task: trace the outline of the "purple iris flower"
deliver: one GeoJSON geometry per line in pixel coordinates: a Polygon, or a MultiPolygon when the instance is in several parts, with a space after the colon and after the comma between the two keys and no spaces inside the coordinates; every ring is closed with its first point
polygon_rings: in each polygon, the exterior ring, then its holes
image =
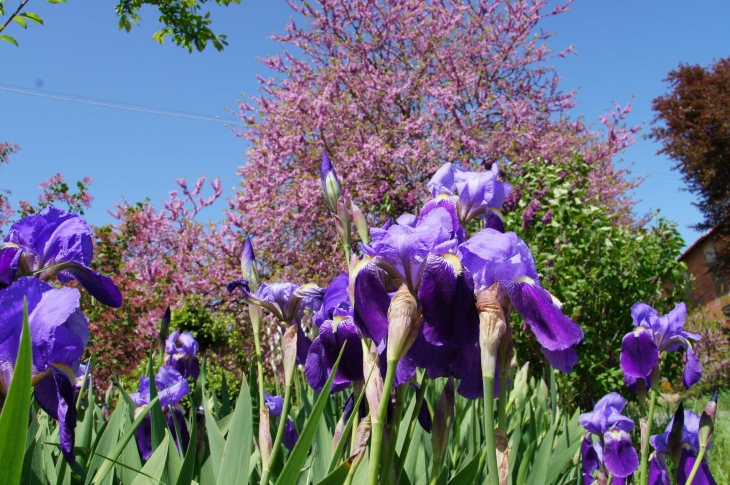
{"type": "Polygon", "coordinates": [[[186,378],[191,377],[196,380],[199,375],[199,360],[197,356],[198,348],[198,343],[189,331],[183,332],[175,331],[166,339],[165,351],[168,355],[166,363],[174,368],[186,378]]]}
{"type": "MultiPolygon", "coordinates": [[[[681,443],[682,447],[679,462],[677,466],[677,485],[685,485],[688,477],[696,462],[700,447],[699,434],[700,417],[692,411],[684,410],[684,425],[681,443]]],[[[655,450],[650,461],[650,485],[671,485],[669,473],[666,460],[671,454],[669,443],[672,426],[674,422],[674,417],[667,426],[664,433],[650,437],[650,443],[655,450]]],[[[706,453],[693,481],[693,485],[717,485],[710,470],[706,453]]],[[[710,450],[712,444],[711,440],[706,449],[710,450]]]]}
{"type": "MultiPolygon", "coordinates": [[[[481,231],[459,246],[463,264],[474,274],[474,283],[477,290],[483,290],[498,282],[500,301],[506,301],[520,314],[542,347],[543,353],[552,366],[564,372],[571,372],[578,359],[574,346],[583,338],[583,330],[571,319],[562,313],[560,302],[541,286],[534,259],[527,245],[514,233],[503,234],[496,230],[487,228],[481,231]]],[[[509,308],[504,313],[509,314],[509,308]]]]}
{"type": "Polygon", "coordinates": [[[80,361],[89,339],[88,321],[79,308],[80,293],[74,288],[54,289],[50,284],[31,277],[21,277],[6,289],[0,291],[0,366],[0,394],[5,395],[10,385],[19,349],[23,318],[23,302],[26,298],[33,354],[32,370],[35,399],[43,410],[58,421],[61,449],[67,461],[73,463],[74,430],[76,423],[75,390],[76,375],[80,361]]]}
{"type": "Polygon", "coordinates": [[[328,287],[324,295],[323,304],[319,311],[315,314],[313,320],[319,327],[319,334],[312,343],[305,364],[305,375],[310,386],[317,392],[321,391],[330,375],[333,367],[338,358],[343,345],[347,342],[347,350],[343,355],[333,381],[331,392],[338,392],[349,386],[352,381],[360,381],[364,379],[362,365],[363,359],[360,332],[354,322],[348,291],[349,280],[347,275],[343,273],[336,277],[328,287]]]}
{"type": "Polygon", "coordinates": [[[392,296],[404,283],[415,298],[422,316],[422,324],[414,343],[399,364],[396,372],[395,385],[403,384],[413,377],[416,367],[426,368],[432,377],[448,375],[460,349],[472,347],[478,341],[479,321],[475,304],[471,274],[467,268],[463,267],[456,254],[458,240],[453,220],[449,211],[441,207],[437,207],[421,218],[409,215],[401,216],[395,224],[389,223],[381,229],[371,229],[372,244],[361,247],[366,256],[355,268],[354,297],[355,301],[354,321],[364,337],[373,339],[381,356],[381,371],[386,372],[384,359],[388,333],[388,311],[392,296]]]}
{"type": "Polygon", "coordinates": [[[291,418],[287,417],[287,420],[285,425],[284,432],[282,438],[282,443],[288,450],[292,451],[294,448],[299,438],[299,436],[294,424],[291,418]]]}
{"type": "Polygon", "coordinates": [[[483,172],[473,172],[454,166],[450,163],[446,163],[437,171],[427,185],[434,199],[428,202],[422,210],[422,214],[426,214],[436,207],[452,207],[460,224],[464,226],[472,219],[478,217],[484,219],[486,226],[504,232],[503,219],[500,209],[512,189],[510,184],[497,181],[499,172],[497,163],[492,164],[491,170],[483,172]]]}
{"type": "MultiPolygon", "coordinates": [[[[175,426],[180,430],[181,441],[183,450],[187,449],[190,439],[185,420],[184,411],[179,403],[190,391],[187,380],[174,368],[166,365],[160,368],[155,378],[155,383],[159,397],[159,402],[162,407],[166,417],[168,426],[178,449],[180,447],[175,426]]],[[[151,418],[148,414],[136,432],[137,444],[143,459],[148,459],[152,454],[151,418]]],[[[150,403],[150,384],[148,376],[141,376],[138,392],[130,394],[130,398],[139,406],[135,411],[135,417],[144,410],[145,406],[150,403]]]]}
{"type": "Polygon", "coordinates": [[[85,389],[88,389],[90,382],[91,376],[86,375],[88,366],[87,364],[80,364],[77,371],[76,370],[75,389],[76,393],[80,392],[83,381],[86,376],[86,383],[85,389]]]}
{"type": "Polygon", "coordinates": [[[649,385],[649,379],[662,351],[672,352],[684,347],[686,351],[686,363],[683,374],[683,383],[686,389],[700,380],[702,375],[701,365],[691,346],[690,340],[700,340],[700,336],[683,330],[686,317],[686,307],[684,303],[679,303],[671,312],[661,317],[655,309],[645,303],[635,303],[631,311],[635,329],[624,337],[621,349],[620,362],[627,384],[631,385],[638,379],[644,378],[649,385]]]}
{"type": "MultiPolygon", "coordinates": [[[[272,417],[279,417],[283,419],[282,413],[283,411],[283,397],[271,395],[265,391],[264,396],[264,403],[269,410],[269,415],[272,417]]],[[[287,449],[292,450],[296,444],[299,437],[293,422],[289,416],[286,416],[286,420],[282,442],[287,449]]]]}
{"type": "Polygon", "coordinates": [[[269,414],[273,417],[277,417],[281,415],[283,411],[283,397],[270,395],[268,392],[264,392],[264,403],[269,410],[269,414]]]}
{"type": "Polygon", "coordinates": [[[114,307],[120,307],[122,303],[121,293],[111,279],[90,269],[93,251],[93,234],[87,223],[80,216],[49,206],[39,214],[23,218],[12,226],[0,249],[0,285],[8,286],[18,274],[25,275],[37,274],[40,279],[46,281],[56,277],[64,284],[74,279],[102,304],[114,307]]]}
{"type": "Polygon", "coordinates": [[[226,285],[229,292],[239,287],[243,292],[247,301],[252,304],[259,306],[272,313],[283,325],[299,324],[297,339],[297,364],[304,365],[312,342],[304,333],[301,324],[305,307],[315,312],[321,307],[325,290],[311,283],[300,286],[292,283],[262,283],[255,293],[251,293],[248,282],[244,280],[237,280],[226,285]]]}
{"type": "Polygon", "coordinates": [[[589,433],[584,439],[582,448],[584,479],[586,483],[590,483],[594,480],[593,473],[602,474],[604,469],[616,477],[625,478],[631,475],[638,469],[639,463],[638,455],[632,444],[628,433],[634,428],[634,422],[621,414],[627,403],[620,395],[614,392],[603,397],[594,407],[593,412],[581,414],[578,421],[589,433]],[[598,439],[594,444],[590,435],[596,435],[598,439]]]}

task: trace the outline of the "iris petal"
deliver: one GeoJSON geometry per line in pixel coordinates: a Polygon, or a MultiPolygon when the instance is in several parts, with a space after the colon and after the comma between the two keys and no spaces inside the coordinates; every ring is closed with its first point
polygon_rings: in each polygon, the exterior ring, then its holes
{"type": "Polygon", "coordinates": [[[573,366],[577,364],[578,360],[578,355],[574,348],[572,347],[564,350],[552,351],[543,348],[542,351],[545,356],[553,367],[565,373],[571,373],[573,366]]]}
{"type": "Polygon", "coordinates": [[[79,265],[65,269],[58,274],[59,281],[66,283],[74,279],[92,295],[97,300],[102,304],[116,308],[122,307],[122,296],[119,290],[110,277],[96,272],[85,266],[79,265]]]}
{"type": "Polygon", "coordinates": [[[639,463],[638,455],[631,443],[629,436],[625,431],[617,430],[608,431],[604,436],[604,459],[605,465],[609,472],[618,477],[627,477],[633,473],[638,469],[639,463]]]}
{"type": "Polygon", "coordinates": [[[388,329],[388,321],[387,314],[390,303],[390,299],[382,280],[384,273],[371,260],[356,275],[354,293],[355,297],[354,320],[364,337],[372,339],[377,345],[387,337],[388,329]]]}
{"type": "Polygon", "coordinates": [[[4,247],[0,248],[0,287],[10,285],[13,281],[19,267],[20,258],[22,251],[19,247],[4,247]]]}
{"type": "Polygon", "coordinates": [[[506,290],[515,309],[524,319],[531,328],[541,346],[549,351],[565,350],[578,343],[583,337],[583,330],[571,319],[563,314],[559,306],[555,304],[553,299],[549,292],[538,286],[528,283],[514,283],[507,286],[506,290]]]}
{"type": "Polygon", "coordinates": [[[666,462],[666,455],[654,452],[649,460],[649,479],[648,483],[652,485],[671,485],[671,481],[668,468],[666,462]]]}
{"type": "MultiPolygon", "coordinates": [[[[683,448],[678,468],[677,481],[680,484],[685,484],[694,466],[697,459],[693,452],[683,448]]],[[[707,460],[703,460],[699,467],[692,483],[694,485],[716,485],[716,482],[710,470],[707,460]]]]}
{"type": "Polygon", "coordinates": [[[474,299],[474,287],[471,275],[459,262],[455,257],[447,258],[430,255],[427,260],[418,294],[418,299],[422,306],[424,315],[423,332],[426,340],[435,345],[452,344],[458,347],[465,347],[476,343],[479,335],[479,319],[474,299]]]}
{"type": "Polygon", "coordinates": [[[655,363],[658,358],[658,348],[653,338],[651,330],[642,326],[638,326],[635,330],[627,334],[622,341],[620,357],[620,364],[621,368],[625,374],[637,378],[644,378],[650,376],[655,363]]]}
{"type": "Polygon", "coordinates": [[[287,417],[282,442],[289,451],[293,450],[298,440],[299,436],[293,422],[291,418],[287,417]]]}
{"type": "Polygon", "coordinates": [[[700,381],[702,377],[702,372],[701,365],[691,346],[688,346],[686,350],[686,359],[687,361],[683,373],[683,384],[686,390],[688,389],[694,384],[700,381]]]}
{"type": "Polygon", "coordinates": [[[327,380],[329,372],[324,360],[324,351],[321,340],[318,336],[312,344],[306,359],[305,366],[305,376],[307,381],[314,391],[320,393],[327,380]]]}
{"type": "Polygon", "coordinates": [[[57,369],[53,368],[51,374],[40,381],[36,384],[34,395],[41,408],[51,417],[57,420],[59,424],[59,435],[62,453],[67,461],[72,464],[76,461],[73,452],[75,438],[76,412],[74,397],[74,385],[65,374],[57,369]]]}

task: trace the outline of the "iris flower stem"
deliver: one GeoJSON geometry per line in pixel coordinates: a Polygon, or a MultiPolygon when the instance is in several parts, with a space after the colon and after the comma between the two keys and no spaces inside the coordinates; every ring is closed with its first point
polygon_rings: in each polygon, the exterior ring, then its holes
{"type": "Polygon", "coordinates": [[[495,436],[494,435],[495,428],[494,421],[494,376],[483,376],[484,396],[484,411],[483,416],[485,437],[486,445],[480,458],[479,468],[483,469],[485,458],[487,463],[489,482],[493,485],[499,484],[499,475],[497,462],[495,436]]]}
{"type": "MultiPolygon", "coordinates": [[[[280,418],[276,436],[270,456],[269,463],[274,463],[277,457],[281,447],[287,419],[291,406],[291,383],[288,383],[285,388],[283,410],[280,418]]],[[[270,473],[269,466],[265,466],[263,469],[263,477],[262,475],[261,485],[267,485],[268,483],[270,473]]]]}
{"type": "Polygon", "coordinates": [[[649,409],[647,420],[646,430],[641,448],[640,477],[641,480],[640,485],[648,485],[648,466],[649,444],[653,419],[657,397],[656,391],[652,388],[649,392],[650,396],[649,409]]]}
{"type": "MultiPolygon", "coordinates": [[[[356,439],[357,433],[357,428],[359,424],[359,409],[353,409],[353,413],[356,413],[353,419],[353,423],[351,428],[350,437],[350,452],[354,453],[356,439]]],[[[352,383],[353,389],[353,398],[354,402],[357,402],[362,392],[364,392],[361,382],[357,381],[352,383]]]]}
{"type": "Polygon", "coordinates": [[[387,449],[384,449],[383,470],[387,473],[384,473],[382,483],[386,485],[390,483],[391,474],[389,472],[392,466],[397,444],[399,431],[408,384],[404,384],[396,387],[396,406],[391,427],[390,440],[387,449]]]}
{"type": "Polygon", "coordinates": [[[692,485],[693,481],[698,470],[701,465],[706,449],[706,445],[701,445],[699,451],[698,455],[689,476],[687,480],[686,485],[692,485]]]}
{"type": "Polygon", "coordinates": [[[417,424],[418,413],[421,408],[425,395],[426,390],[428,383],[428,378],[427,371],[424,370],[423,374],[419,383],[419,389],[416,396],[414,410],[410,420],[408,432],[406,436],[401,450],[399,463],[397,465],[397,478],[396,483],[401,483],[401,476],[403,472],[403,464],[407,456],[412,438],[417,424]]]}
{"type": "Polygon", "coordinates": [[[440,473],[441,467],[441,460],[434,457],[434,459],[432,463],[432,471],[431,476],[429,481],[429,485],[435,485],[437,484],[440,473]]]}
{"type": "Polygon", "coordinates": [[[378,476],[380,465],[380,460],[382,449],[384,429],[385,422],[387,418],[387,410],[389,402],[389,397],[394,383],[395,373],[398,362],[394,360],[387,363],[387,370],[382,393],[377,412],[377,419],[372,424],[371,445],[368,478],[367,485],[378,485],[378,476]]]}
{"type": "Polygon", "coordinates": [[[345,261],[345,267],[348,271],[349,273],[350,261],[351,253],[351,249],[344,240],[341,240],[344,255],[345,261]]]}
{"type": "MultiPolygon", "coordinates": [[[[259,410],[265,405],[264,388],[264,377],[261,353],[260,328],[260,323],[258,314],[252,315],[253,312],[248,312],[256,321],[252,322],[257,368],[258,387],[259,399],[259,410]]],[[[264,455],[262,452],[261,459],[262,469],[268,469],[268,459],[264,464],[264,455]]],[[[249,309],[251,308],[251,304],[249,304],[249,309]]]]}
{"type": "Polygon", "coordinates": [[[507,432],[506,415],[506,410],[508,398],[508,390],[507,385],[508,381],[509,373],[503,373],[500,369],[499,395],[498,404],[498,427],[506,433],[507,432]]]}

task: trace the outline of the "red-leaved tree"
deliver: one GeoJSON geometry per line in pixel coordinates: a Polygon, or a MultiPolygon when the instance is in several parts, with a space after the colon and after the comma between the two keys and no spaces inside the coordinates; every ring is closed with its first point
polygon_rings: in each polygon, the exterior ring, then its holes
{"type": "Polygon", "coordinates": [[[247,164],[239,169],[241,188],[230,201],[229,222],[255,238],[255,246],[272,276],[314,280],[322,284],[343,267],[336,245],[336,236],[322,199],[318,164],[325,151],[335,164],[345,194],[367,211],[371,224],[382,223],[386,216],[416,210],[425,194],[425,183],[444,161],[487,167],[498,160],[507,171],[511,164],[525,163],[538,155],[563,158],[578,149],[593,166],[591,190],[612,210],[628,215],[632,205],[625,192],[633,186],[612,163],[616,154],[634,141],[635,128],[628,129],[622,124],[630,106],[600,118],[606,130],[593,130],[581,120],[570,120],[568,114],[576,102],[573,93],[559,90],[559,77],[550,62],[572,51],[552,52],[545,44],[552,34],[540,28],[541,19],[564,12],[568,5],[557,5],[548,11],[549,0],[458,0],[425,2],[418,0],[320,0],[309,2],[291,0],[290,5],[304,24],[292,20],[284,34],[272,37],[290,50],[263,60],[279,77],[259,80],[264,94],[240,105],[240,116],[247,126],[237,133],[250,143],[247,164]]]}

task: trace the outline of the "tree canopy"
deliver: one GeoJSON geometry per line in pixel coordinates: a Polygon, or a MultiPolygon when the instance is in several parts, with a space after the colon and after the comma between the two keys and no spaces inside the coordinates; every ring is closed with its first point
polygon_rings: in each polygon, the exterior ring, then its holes
{"type": "Polygon", "coordinates": [[[653,100],[653,109],[656,113],[650,136],[663,144],[658,154],[664,154],[676,162],[673,168],[680,171],[691,192],[698,197],[697,205],[705,219],[695,226],[699,229],[710,229],[717,226],[720,243],[716,244],[719,255],[718,260],[726,269],[730,268],[730,223],[729,219],[730,203],[730,58],[719,60],[707,67],[696,65],[680,64],[679,68],[670,72],[665,81],[669,84],[669,91],[653,100]]]}
{"type": "MultiPolygon", "coordinates": [[[[139,13],[143,6],[148,5],[157,8],[160,15],[158,19],[164,26],[153,35],[153,39],[161,43],[168,37],[179,46],[189,50],[203,51],[207,46],[209,41],[218,51],[222,50],[227,45],[226,34],[216,34],[210,27],[211,23],[210,12],[201,13],[201,9],[207,4],[216,4],[220,6],[227,6],[231,4],[239,4],[242,0],[120,0],[115,9],[119,19],[119,29],[129,32],[133,25],[138,25],[141,17],[139,13]]],[[[18,41],[13,37],[2,32],[13,22],[25,29],[29,22],[42,25],[44,20],[38,15],[24,9],[30,0],[20,0],[16,8],[7,9],[5,0],[0,1],[0,41],[6,41],[18,46],[18,41]],[[7,18],[1,19],[5,14],[7,18]]],[[[65,3],[67,0],[45,0],[49,3],[65,3]]]]}

